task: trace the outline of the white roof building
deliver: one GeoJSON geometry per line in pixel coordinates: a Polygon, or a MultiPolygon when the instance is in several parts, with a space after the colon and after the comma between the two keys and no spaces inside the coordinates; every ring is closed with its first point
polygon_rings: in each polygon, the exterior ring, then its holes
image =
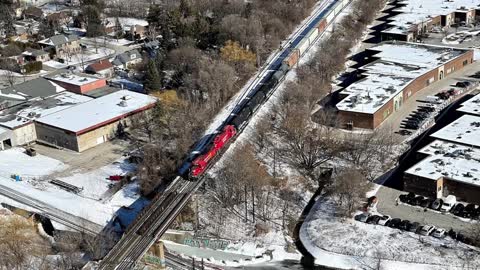
{"type": "Polygon", "coordinates": [[[467,50],[462,50],[438,46],[433,46],[421,45],[414,43],[397,42],[395,43],[384,43],[368,50],[379,51],[373,56],[380,59],[359,68],[359,69],[365,72],[360,73],[366,77],[350,85],[340,92],[348,96],[338,103],[336,107],[342,111],[373,114],[380,109],[393,98],[402,92],[403,89],[420,76],[430,71],[463,54],[467,50]]]}
{"type": "Polygon", "coordinates": [[[156,99],[151,96],[137,93],[126,90],[121,90],[80,104],[58,112],[37,119],[36,122],[53,127],[79,134],[84,133],[96,128],[118,120],[131,114],[145,109],[152,106],[156,103],[156,99]]]}
{"type": "Polygon", "coordinates": [[[477,95],[466,101],[462,103],[458,109],[456,110],[458,111],[474,115],[476,115],[480,116],[480,95],[477,94],[477,95]]]}
{"type": "Polygon", "coordinates": [[[464,115],[440,130],[432,134],[431,137],[465,145],[469,146],[480,147],[480,117],[471,115],[464,115]]]}

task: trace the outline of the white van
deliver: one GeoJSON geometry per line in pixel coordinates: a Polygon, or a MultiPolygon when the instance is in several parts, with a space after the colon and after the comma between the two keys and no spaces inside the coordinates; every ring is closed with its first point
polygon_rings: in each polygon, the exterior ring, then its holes
{"type": "Polygon", "coordinates": [[[456,203],[456,196],[452,195],[448,195],[444,200],[444,201],[440,209],[443,212],[447,212],[451,210],[452,208],[456,203]]]}
{"type": "Polygon", "coordinates": [[[424,101],[428,103],[432,103],[436,104],[441,103],[439,97],[435,96],[428,96],[424,98],[424,101]]]}

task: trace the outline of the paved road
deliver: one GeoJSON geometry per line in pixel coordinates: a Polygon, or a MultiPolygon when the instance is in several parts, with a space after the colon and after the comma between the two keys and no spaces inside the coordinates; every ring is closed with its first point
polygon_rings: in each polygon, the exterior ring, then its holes
{"type": "Polygon", "coordinates": [[[377,207],[378,212],[402,219],[406,219],[413,222],[414,221],[424,224],[431,224],[448,230],[452,228],[456,231],[461,232],[466,235],[470,235],[474,227],[479,226],[478,224],[465,222],[461,220],[457,217],[449,213],[443,214],[429,209],[425,211],[425,209],[420,207],[416,207],[400,203],[397,207],[395,200],[401,194],[405,194],[405,192],[388,187],[382,186],[376,195],[379,200],[377,207]]]}

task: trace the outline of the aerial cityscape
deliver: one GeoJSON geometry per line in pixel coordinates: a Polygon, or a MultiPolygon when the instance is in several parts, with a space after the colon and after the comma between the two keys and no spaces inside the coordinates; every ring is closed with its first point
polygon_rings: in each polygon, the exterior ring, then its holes
{"type": "Polygon", "coordinates": [[[99,0],[0,0],[0,270],[253,269],[466,270],[480,269],[480,0],[99,0]]]}

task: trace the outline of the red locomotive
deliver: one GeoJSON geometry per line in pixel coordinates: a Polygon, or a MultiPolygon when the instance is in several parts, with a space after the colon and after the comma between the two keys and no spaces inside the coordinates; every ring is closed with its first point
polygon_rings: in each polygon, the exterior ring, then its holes
{"type": "Polygon", "coordinates": [[[223,132],[215,136],[213,143],[209,150],[205,154],[201,155],[195,159],[192,163],[191,176],[197,177],[203,173],[207,167],[209,163],[230,139],[236,135],[236,128],[232,125],[227,125],[223,130],[223,132]]]}

